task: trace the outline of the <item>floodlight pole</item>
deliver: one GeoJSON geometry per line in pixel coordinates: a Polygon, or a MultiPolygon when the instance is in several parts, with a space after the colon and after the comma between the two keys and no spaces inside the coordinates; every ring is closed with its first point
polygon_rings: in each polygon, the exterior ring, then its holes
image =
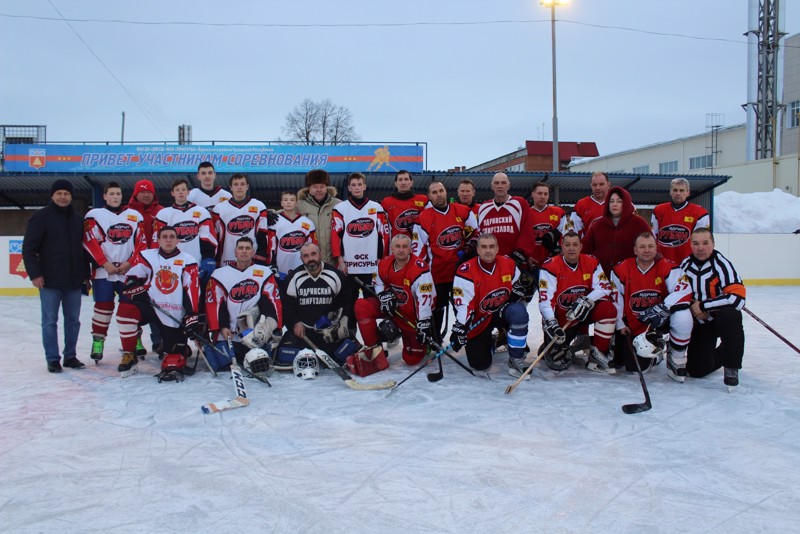
{"type": "Polygon", "coordinates": [[[560,168],[558,129],[557,102],[557,86],[556,63],[556,35],[555,12],[556,2],[553,0],[550,6],[551,12],[551,43],[552,57],[551,61],[552,65],[552,86],[553,116],[552,120],[553,126],[553,170],[557,172],[560,168]]]}

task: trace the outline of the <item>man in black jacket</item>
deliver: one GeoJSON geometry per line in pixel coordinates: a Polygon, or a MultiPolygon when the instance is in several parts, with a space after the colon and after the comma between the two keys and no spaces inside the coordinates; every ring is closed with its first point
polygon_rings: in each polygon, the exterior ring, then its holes
{"type": "Polygon", "coordinates": [[[61,307],[64,317],[64,366],[79,370],[85,366],[76,358],[76,346],[80,328],[81,290],[88,273],[87,265],[83,256],[82,243],[83,218],[72,206],[72,185],[68,180],[59,179],[50,187],[51,201],[47,206],[35,212],[28,222],[23,243],[23,259],[32,283],[40,292],[42,323],[42,336],[48,370],[52,373],[61,372],[58,338],[58,314],[61,307]]]}

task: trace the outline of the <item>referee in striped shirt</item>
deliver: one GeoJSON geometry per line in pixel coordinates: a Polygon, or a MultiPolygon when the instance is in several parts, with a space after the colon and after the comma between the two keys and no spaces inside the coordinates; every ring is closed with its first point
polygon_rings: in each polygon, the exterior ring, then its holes
{"type": "Polygon", "coordinates": [[[692,254],[680,264],[689,279],[694,293],[690,309],[695,321],[687,354],[687,371],[689,376],[697,378],[705,376],[724,366],[724,383],[729,387],[738,385],[738,371],[741,367],[745,340],[741,311],[745,304],[746,291],[742,280],[729,260],[713,248],[715,244],[712,232],[707,228],[697,228],[691,235],[692,254]]]}

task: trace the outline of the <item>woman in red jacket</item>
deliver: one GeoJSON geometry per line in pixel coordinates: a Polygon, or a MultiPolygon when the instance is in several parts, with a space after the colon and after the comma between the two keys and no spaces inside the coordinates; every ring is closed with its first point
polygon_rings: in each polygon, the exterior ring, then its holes
{"type": "Polygon", "coordinates": [[[634,242],[639,234],[652,231],[650,225],[641,217],[635,213],[635,208],[628,192],[622,188],[617,186],[610,189],[604,216],[595,220],[590,226],[582,241],[582,252],[596,256],[604,270],[608,275],[613,265],[627,258],[634,257],[634,242]]]}

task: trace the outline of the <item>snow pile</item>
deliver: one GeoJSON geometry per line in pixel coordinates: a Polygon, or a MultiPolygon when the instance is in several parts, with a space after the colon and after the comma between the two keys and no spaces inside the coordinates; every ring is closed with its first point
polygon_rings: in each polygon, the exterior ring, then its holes
{"type": "Polygon", "coordinates": [[[714,199],[714,219],[713,223],[714,231],[720,233],[791,233],[800,228],[800,198],[775,188],[772,192],[760,192],[744,194],[730,191],[719,194],[714,199]]]}

